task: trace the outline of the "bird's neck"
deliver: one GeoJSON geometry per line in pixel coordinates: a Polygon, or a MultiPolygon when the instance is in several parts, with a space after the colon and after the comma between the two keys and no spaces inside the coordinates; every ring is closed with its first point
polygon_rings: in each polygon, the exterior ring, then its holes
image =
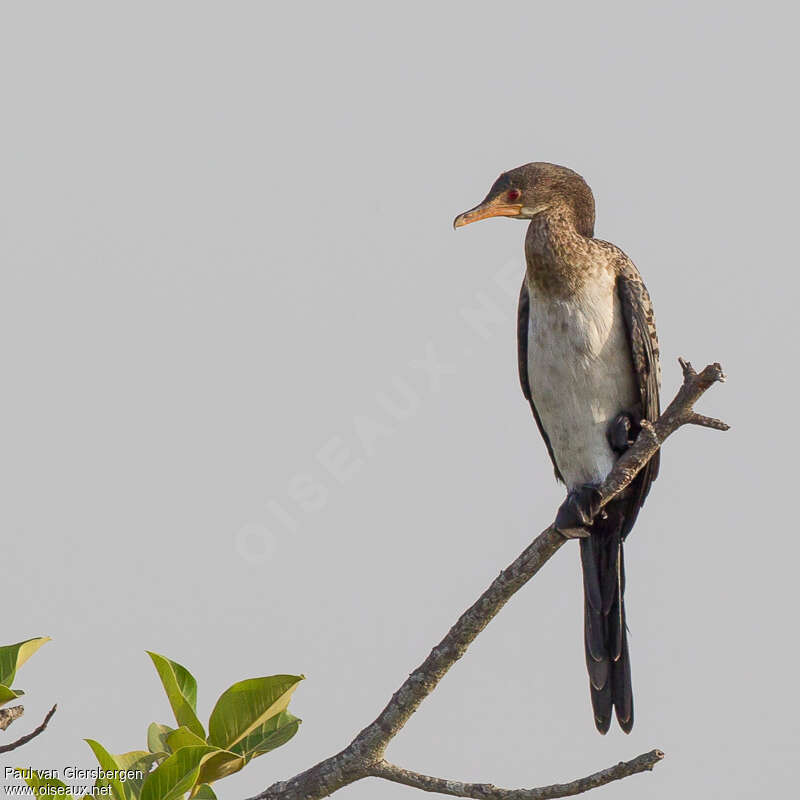
{"type": "Polygon", "coordinates": [[[572,215],[567,208],[555,208],[536,215],[530,223],[525,240],[525,250],[527,265],[527,280],[531,290],[544,295],[563,298],[575,294],[591,276],[593,268],[589,255],[591,238],[582,235],[578,232],[572,215]]]}

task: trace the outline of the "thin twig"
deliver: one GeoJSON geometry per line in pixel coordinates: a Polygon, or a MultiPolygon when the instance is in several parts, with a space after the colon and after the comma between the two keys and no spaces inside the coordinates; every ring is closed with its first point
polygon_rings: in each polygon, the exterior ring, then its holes
{"type": "Polygon", "coordinates": [[[653,750],[627,762],[623,762],[585,777],[566,783],[527,789],[508,789],[495,786],[491,784],[470,783],[433,777],[414,772],[384,761],[379,762],[372,770],[371,775],[426,791],[476,800],[548,800],[576,795],[620,779],[645,771],[651,771],[664,756],[660,750],[653,750]]]}
{"type": "MultiPolygon", "coordinates": [[[[411,673],[376,719],[369,725],[343,750],[288,780],[273,784],[251,800],[318,800],[347,785],[370,775],[381,762],[388,743],[399,732],[422,702],[436,687],[441,679],[512,596],[531,579],[567,540],[551,523],[495,580],[460,618],[419,667],[411,673]]],[[[683,372],[683,383],[673,400],[654,424],[642,422],[642,430],[634,443],[619,460],[599,488],[598,511],[626,488],[670,435],[685,424],[697,424],[693,406],[706,390],[725,378],[719,363],[708,365],[698,374],[687,361],[679,359],[683,372]]],[[[706,426],[726,430],[726,424],[714,419],[714,425],[706,426]]]]}
{"type": "Polygon", "coordinates": [[[47,714],[41,724],[32,732],[5,746],[0,746],[0,753],[4,753],[9,752],[18,748],[30,741],[42,733],[46,728],[57,708],[57,705],[54,705],[47,714]]]}

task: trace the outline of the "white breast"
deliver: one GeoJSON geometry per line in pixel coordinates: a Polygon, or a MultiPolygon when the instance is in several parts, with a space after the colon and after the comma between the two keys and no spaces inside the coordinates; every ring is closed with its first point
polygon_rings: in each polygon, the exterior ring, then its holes
{"type": "Polygon", "coordinates": [[[605,272],[568,299],[559,300],[538,296],[530,285],[530,313],[528,333],[528,374],[532,396],[543,427],[549,438],[558,468],[570,489],[588,482],[600,482],[608,473],[617,457],[608,444],[606,435],[610,423],[622,410],[631,411],[639,399],[622,312],[614,285],[614,276],[605,272]]]}

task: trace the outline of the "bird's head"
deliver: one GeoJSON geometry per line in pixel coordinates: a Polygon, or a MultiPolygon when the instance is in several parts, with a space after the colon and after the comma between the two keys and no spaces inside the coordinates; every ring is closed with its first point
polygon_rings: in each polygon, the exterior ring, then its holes
{"type": "Polygon", "coordinates": [[[454,221],[454,229],[488,217],[502,216],[529,220],[546,211],[562,210],[568,214],[579,233],[592,237],[594,225],[594,202],[591,190],[582,177],[568,168],[544,162],[533,162],[505,172],[495,181],[486,197],[480,204],[456,217],[454,221]]]}

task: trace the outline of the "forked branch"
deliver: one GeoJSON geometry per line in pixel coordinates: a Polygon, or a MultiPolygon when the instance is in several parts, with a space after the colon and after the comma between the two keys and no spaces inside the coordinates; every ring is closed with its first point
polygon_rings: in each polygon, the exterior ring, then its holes
{"type": "MultiPolygon", "coordinates": [[[[498,800],[537,800],[574,795],[618,779],[652,768],[664,755],[656,750],[571,783],[525,790],[503,790],[488,784],[473,784],[428,777],[390,764],[383,759],[387,745],[477,636],[516,592],[529,581],[566,541],[565,537],[551,524],[498,576],[433,649],[423,663],[407,678],[375,720],[360,732],[346,748],[291,779],[273,784],[251,800],[316,800],[364,777],[380,777],[430,791],[465,797],[498,800]]],[[[599,488],[600,499],[598,510],[625,489],[669,436],[684,425],[691,424],[721,430],[728,430],[726,423],[695,413],[694,404],[713,383],[725,381],[720,364],[710,364],[699,373],[681,358],[683,384],[673,400],[654,424],[644,423],[636,441],[620,459],[599,488]]]]}

